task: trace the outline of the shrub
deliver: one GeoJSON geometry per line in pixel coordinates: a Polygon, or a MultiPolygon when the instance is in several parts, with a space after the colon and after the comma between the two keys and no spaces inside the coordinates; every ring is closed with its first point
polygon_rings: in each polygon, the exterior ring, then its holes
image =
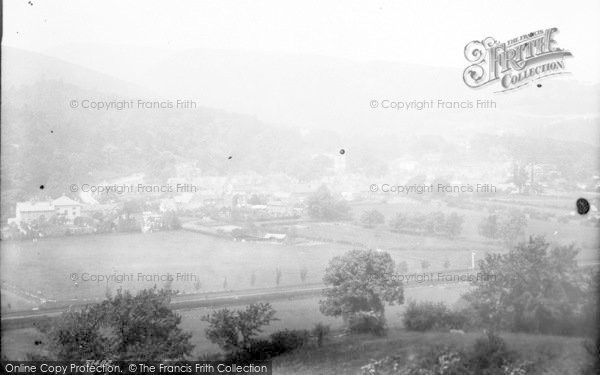
{"type": "Polygon", "coordinates": [[[238,352],[230,353],[227,357],[227,359],[233,361],[255,361],[266,360],[276,356],[280,354],[276,349],[271,341],[267,339],[252,339],[244,350],[236,351],[238,352]]]}
{"type": "Polygon", "coordinates": [[[476,340],[469,358],[470,367],[480,372],[477,373],[493,373],[497,370],[498,374],[506,366],[508,366],[515,362],[516,355],[508,349],[506,342],[500,337],[490,330],[489,332],[486,332],[486,337],[476,340]]]}
{"type": "Polygon", "coordinates": [[[312,335],[317,338],[317,346],[320,347],[322,346],[324,339],[329,333],[330,331],[330,326],[322,323],[317,323],[314,327],[312,331],[312,335]]]}
{"type": "Polygon", "coordinates": [[[269,359],[304,346],[309,341],[309,332],[306,330],[289,330],[285,330],[276,332],[270,335],[269,339],[260,338],[256,339],[251,339],[244,348],[228,354],[226,359],[234,361],[260,361],[269,359]]]}
{"type": "Polygon", "coordinates": [[[279,354],[291,351],[298,348],[303,346],[308,342],[310,334],[308,330],[291,330],[285,329],[285,330],[276,332],[270,335],[270,339],[274,349],[279,354]]]}
{"type": "Polygon", "coordinates": [[[424,302],[418,303],[414,301],[410,301],[403,316],[403,322],[406,329],[416,331],[425,331],[434,329],[438,330],[455,329],[462,329],[466,327],[468,322],[468,317],[460,312],[451,310],[443,303],[424,302]]]}
{"type": "Polygon", "coordinates": [[[374,334],[380,336],[384,335],[386,329],[384,316],[371,312],[358,312],[349,316],[348,323],[348,329],[350,333],[367,333],[374,334]]]}
{"type": "Polygon", "coordinates": [[[519,360],[516,354],[508,350],[505,342],[499,337],[492,333],[487,333],[485,337],[478,340],[471,349],[466,351],[453,349],[446,346],[437,346],[425,348],[420,347],[414,352],[407,356],[388,356],[378,360],[372,360],[366,365],[361,367],[362,375],[389,375],[393,374],[412,375],[469,375],[473,374],[480,375],[523,375],[533,373],[534,367],[532,362],[519,360]]]}

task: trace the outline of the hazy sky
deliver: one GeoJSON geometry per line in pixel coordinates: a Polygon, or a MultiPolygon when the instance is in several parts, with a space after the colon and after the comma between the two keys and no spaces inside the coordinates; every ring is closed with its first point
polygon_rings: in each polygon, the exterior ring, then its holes
{"type": "Polygon", "coordinates": [[[490,36],[502,41],[539,29],[558,26],[560,33],[557,38],[560,47],[571,50],[574,56],[566,65],[580,81],[600,82],[600,44],[597,39],[600,34],[600,1],[497,1],[485,3],[481,0],[465,1],[389,1],[379,0],[357,1],[289,1],[275,0],[227,1],[115,1],[109,0],[95,1],[73,0],[51,1],[27,0],[4,1],[4,45],[42,52],[73,43],[94,43],[151,46],[170,49],[205,48],[257,50],[331,56],[360,60],[385,60],[444,66],[467,66],[462,50],[469,41],[490,36]]]}

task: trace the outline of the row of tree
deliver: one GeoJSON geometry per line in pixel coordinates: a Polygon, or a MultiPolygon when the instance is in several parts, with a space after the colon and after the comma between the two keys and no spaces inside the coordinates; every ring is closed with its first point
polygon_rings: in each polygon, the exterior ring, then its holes
{"type": "Polygon", "coordinates": [[[410,215],[399,213],[396,216],[390,223],[390,227],[396,231],[423,234],[429,234],[445,236],[453,239],[460,235],[464,218],[454,212],[447,215],[440,211],[427,214],[417,213],[410,215]]]}

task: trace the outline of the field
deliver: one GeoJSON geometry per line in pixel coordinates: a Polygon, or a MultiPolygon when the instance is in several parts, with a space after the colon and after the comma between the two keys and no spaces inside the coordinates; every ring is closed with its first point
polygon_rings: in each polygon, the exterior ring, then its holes
{"type": "Polygon", "coordinates": [[[275,269],[280,268],[282,272],[281,285],[300,284],[300,270],[303,266],[308,268],[307,282],[317,282],[321,280],[324,268],[330,258],[343,253],[351,247],[334,244],[291,246],[264,243],[236,242],[185,231],[142,234],[118,234],[44,239],[37,242],[2,242],[2,281],[19,289],[46,299],[72,300],[81,299],[93,300],[104,297],[108,288],[113,291],[120,287],[133,290],[164,285],[166,281],[145,281],[145,275],[188,274],[197,276],[173,281],[172,288],[185,292],[195,292],[195,280],[201,283],[201,291],[218,291],[250,288],[251,274],[255,275],[255,287],[275,287],[275,269]],[[108,282],[82,281],[82,273],[98,275],[112,275],[133,274],[133,280],[119,282],[114,279],[108,282]],[[70,280],[73,273],[77,275],[78,281],[70,280]],[[143,274],[143,278],[138,281],[138,273],[143,274]]]}
{"type": "MultiPolygon", "coordinates": [[[[492,202],[488,201],[475,201],[481,209],[475,210],[441,206],[437,207],[408,199],[398,199],[398,202],[386,203],[370,202],[352,206],[354,218],[358,218],[363,211],[375,209],[385,215],[386,223],[378,230],[371,230],[357,231],[357,238],[365,239],[364,234],[370,232],[372,240],[387,248],[392,234],[384,233],[389,231],[388,223],[399,213],[411,215],[417,213],[425,214],[438,211],[442,211],[447,215],[454,212],[464,217],[461,235],[454,240],[443,238],[438,238],[404,235],[398,235],[392,242],[400,240],[400,245],[390,247],[421,249],[455,249],[490,250],[503,251],[501,244],[488,241],[478,234],[478,223],[489,214],[488,208],[498,205],[508,208],[525,208],[528,204],[519,200],[520,204],[492,202]],[[380,239],[373,238],[379,233],[380,239]],[[403,247],[402,243],[407,243],[403,247]]],[[[561,223],[554,220],[548,221],[529,219],[524,238],[530,235],[544,235],[548,241],[555,243],[566,244],[574,243],[581,248],[580,259],[598,259],[600,244],[600,232],[597,227],[581,225],[582,218],[575,215],[573,221],[566,223],[561,223]]],[[[534,200],[536,205],[545,202],[551,207],[546,208],[537,207],[536,210],[560,215],[566,215],[572,213],[574,207],[565,200],[546,199],[540,198],[534,200]],[[558,204],[562,209],[554,208],[558,204]]],[[[338,237],[337,233],[331,236],[338,237]]],[[[575,199],[569,202],[573,203],[575,199]]]]}
{"type": "MultiPolygon", "coordinates": [[[[271,303],[276,311],[276,316],[279,320],[266,327],[264,331],[265,335],[284,329],[310,329],[317,323],[321,322],[330,325],[333,330],[340,330],[342,326],[342,320],[322,315],[319,310],[318,305],[319,298],[299,298],[301,299],[283,300],[275,301],[271,303]]],[[[11,358],[23,358],[28,353],[44,354],[47,344],[35,345],[35,341],[44,340],[43,335],[34,328],[9,329],[2,332],[2,342],[3,354],[11,358]]],[[[207,339],[204,331],[207,325],[199,318],[213,310],[206,308],[192,309],[177,312],[182,316],[182,329],[192,333],[192,342],[195,346],[193,353],[194,357],[207,353],[215,353],[219,351],[218,347],[207,339]]],[[[469,287],[464,284],[453,284],[444,286],[420,286],[405,289],[405,300],[412,299],[419,301],[423,300],[444,302],[450,305],[454,304],[469,287]]],[[[401,327],[401,315],[406,305],[387,306],[386,313],[386,318],[390,327],[401,327]]],[[[231,306],[231,308],[241,308],[244,306],[231,306]]]]}
{"type": "MultiPolygon", "coordinates": [[[[306,282],[319,282],[329,259],[353,248],[383,249],[390,252],[396,262],[407,261],[409,272],[421,272],[421,261],[426,260],[431,264],[429,270],[441,270],[447,259],[451,269],[463,269],[471,266],[471,253],[475,251],[475,260],[481,259],[487,251],[501,252],[506,250],[500,242],[486,240],[477,233],[477,225],[488,212],[485,207],[492,203],[483,200],[479,211],[430,205],[407,199],[392,203],[370,202],[352,205],[353,215],[357,219],[363,211],[375,208],[386,217],[386,223],[375,228],[365,228],[355,221],[330,223],[309,222],[295,225],[298,238],[293,245],[258,242],[238,242],[187,231],[149,233],[145,234],[128,233],[42,239],[38,242],[22,241],[1,242],[2,311],[27,309],[45,300],[78,301],[95,301],[104,297],[107,291],[113,291],[119,288],[134,290],[165,284],[167,273],[173,276],[172,288],[185,293],[272,287],[276,286],[276,268],[282,272],[281,285],[300,285],[300,270],[305,267],[308,271],[306,282]],[[447,213],[456,212],[465,218],[461,235],[457,239],[390,232],[388,222],[399,212],[410,214],[440,211],[447,213]],[[93,277],[105,279],[97,281],[93,277]]],[[[597,228],[583,225],[530,219],[524,235],[543,234],[549,241],[566,244],[574,243],[583,249],[578,258],[586,261],[598,259],[599,235],[597,228]]],[[[552,204],[548,210],[556,211],[559,203],[568,214],[567,202],[563,200],[552,204]]],[[[268,230],[283,230],[285,225],[270,224],[268,230]]]]}

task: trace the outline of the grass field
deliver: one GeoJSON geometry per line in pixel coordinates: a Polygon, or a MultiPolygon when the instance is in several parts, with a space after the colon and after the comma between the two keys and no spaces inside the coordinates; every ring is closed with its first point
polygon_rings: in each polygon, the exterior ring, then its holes
{"type": "MultiPolygon", "coordinates": [[[[482,201],[480,211],[448,207],[436,207],[408,199],[404,199],[397,203],[370,202],[352,206],[354,218],[358,218],[363,211],[375,209],[385,215],[386,223],[377,230],[370,230],[373,238],[379,231],[380,240],[374,239],[370,240],[385,245],[396,240],[390,235],[383,233],[389,230],[389,222],[399,213],[411,215],[418,213],[424,214],[441,211],[447,215],[454,212],[464,217],[461,235],[455,240],[426,237],[420,241],[427,241],[418,246],[423,249],[462,249],[467,247],[484,251],[489,249],[502,251],[502,244],[488,241],[478,234],[478,226],[482,219],[490,214],[485,206],[499,204],[496,202],[482,201]]],[[[560,223],[556,221],[547,221],[532,219],[528,220],[528,225],[525,229],[525,238],[531,235],[544,235],[548,241],[563,244],[569,244],[574,243],[581,248],[580,259],[598,259],[600,247],[600,232],[597,227],[580,225],[579,221],[585,220],[576,216],[574,221],[567,223],[560,223]]],[[[562,210],[551,207],[539,210],[565,215],[573,212],[573,206],[563,199],[556,202],[553,198],[536,198],[535,203],[545,202],[550,205],[561,205],[562,210]]],[[[398,239],[405,238],[408,249],[419,241],[420,236],[399,235],[398,239]]],[[[364,231],[356,230],[358,238],[366,241],[365,233],[369,230],[364,231]]],[[[524,205],[512,204],[506,204],[507,207],[524,209],[524,205]]],[[[337,232],[333,232],[332,236],[338,237],[337,232]]]]}
{"type": "MultiPolygon", "coordinates": [[[[421,272],[421,260],[428,260],[432,270],[441,269],[446,259],[450,262],[450,268],[465,268],[471,266],[471,252],[476,252],[476,261],[489,251],[506,251],[500,243],[483,239],[477,232],[477,225],[487,212],[484,208],[480,211],[436,207],[405,199],[400,203],[384,203],[372,202],[352,206],[356,218],[363,210],[376,209],[384,214],[388,223],[396,213],[426,213],[441,210],[458,213],[465,218],[462,234],[454,240],[441,237],[415,235],[391,232],[387,224],[374,228],[365,228],[352,222],[338,223],[305,223],[296,225],[298,237],[323,239],[323,241],[301,241],[294,245],[273,244],[261,242],[237,242],[186,231],[166,232],[144,234],[128,233],[42,239],[38,242],[20,241],[1,242],[0,268],[3,285],[10,285],[11,289],[2,288],[2,307],[5,312],[10,302],[11,310],[30,308],[31,303],[22,301],[17,291],[45,300],[81,300],[94,301],[103,297],[107,291],[120,288],[135,290],[165,284],[164,278],[168,273],[174,276],[173,288],[184,292],[213,291],[274,287],[277,267],[282,271],[281,285],[300,284],[300,268],[308,268],[308,283],[321,281],[327,262],[335,256],[357,247],[388,250],[396,262],[407,261],[410,272],[421,272]],[[113,280],[98,282],[81,280],[84,272],[88,278],[98,274],[113,280]],[[115,276],[130,276],[121,283],[115,276]],[[71,280],[71,274],[76,274],[78,280],[71,280]],[[251,286],[252,274],[256,282],[251,286]],[[182,276],[178,281],[177,274],[182,276]]],[[[530,220],[525,234],[544,234],[549,241],[566,244],[574,243],[583,249],[579,258],[585,260],[598,259],[599,235],[597,228],[570,223],[566,224],[536,220],[530,220]]]]}
{"type": "MultiPolygon", "coordinates": [[[[286,329],[310,329],[317,323],[321,322],[329,325],[335,330],[342,329],[342,319],[328,317],[321,314],[318,305],[319,298],[299,298],[288,300],[279,300],[271,303],[276,312],[276,316],[279,320],[274,322],[269,326],[265,327],[264,334],[267,335],[276,331],[286,329]]],[[[46,343],[42,345],[35,345],[35,341],[44,340],[44,336],[34,328],[7,329],[2,332],[2,353],[9,358],[23,359],[27,353],[34,353],[43,354],[47,350],[46,343]]],[[[202,316],[213,311],[209,308],[192,309],[177,312],[182,316],[182,329],[192,333],[192,342],[195,346],[193,355],[196,357],[206,353],[215,353],[219,351],[218,347],[209,341],[205,335],[206,323],[200,320],[202,316]]],[[[405,300],[412,299],[419,301],[437,301],[444,302],[450,305],[454,304],[469,287],[464,284],[452,284],[448,285],[432,287],[428,286],[421,286],[405,289],[405,300]]],[[[405,308],[405,304],[386,307],[386,318],[390,327],[402,327],[401,315],[405,308]]],[[[243,308],[243,306],[231,306],[230,308],[243,308]]]]}
{"type": "MultiPolygon", "coordinates": [[[[118,234],[44,239],[37,242],[11,241],[2,243],[1,264],[2,280],[18,288],[47,299],[84,299],[93,300],[104,297],[107,288],[113,291],[120,287],[135,290],[151,287],[157,283],[160,287],[164,282],[138,280],[137,274],[152,275],[193,273],[201,284],[201,291],[224,291],[224,279],[227,278],[227,289],[250,289],[251,274],[255,275],[255,287],[275,287],[276,267],[282,270],[281,285],[300,284],[300,268],[308,268],[307,282],[321,281],[324,268],[330,258],[343,253],[352,247],[335,244],[289,246],[265,243],[236,242],[185,231],[142,234],[118,234]],[[120,283],[116,281],[102,282],[82,281],[82,273],[105,275],[134,274],[134,281],[120,283]],[[70,280],[72,272],[79,276],[77,281],[70,280]]],[[[173,281],[173,288],[181,291],[194,292],[194,279],[173,281]]]]}

